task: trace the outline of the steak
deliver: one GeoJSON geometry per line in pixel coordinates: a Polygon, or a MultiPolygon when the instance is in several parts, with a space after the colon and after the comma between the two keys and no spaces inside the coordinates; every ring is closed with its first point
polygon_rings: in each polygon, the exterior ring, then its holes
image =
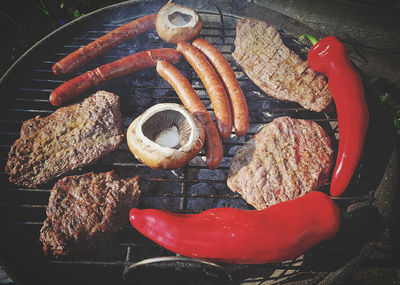
{"type": "Polygon", "coordinates": [[[76,257],[86,254],[93,250],[97,246],[102,244],[109,238],[111,234],[123,228],[129,222],[129,212],[131,208],[136,206],[138,202],[140,193],[139,184],[139,178],[135,177],[131,179],[121,179],[112,171],[108,172],[96,174],[92,172],[83,175],[69,176],[62,178],[56,183],[51,191],[49,202],[46,211],[47,217],[40,232],[40,240],[43,244],[43,250],[46,255],[51,254],[58,256],[63,256],[68,255],[76,257]]]}
{"type": "Polygon", "coordinates": [[[247,141],[233,156],[227,181],[227,185],[231,190],[240,194],[246,201],[257,209],[262,209],[272,205],[299,197],[311,191],[316,190],[325,183],[333,163],[333,152],[330,139],[322,127],[312,121],[295,119],[288,117],[279,117],[263,127],[260,132],[247,141]]]}
{"type": "Polygon", "coordinates": [[[122,116],[119,109],[120,105],[118,96],[104,91],[99,91],[93,95],[76,104],[60,108],[50,115],[43,118],[39,116],[24,122],[21,127],[20,136],[11,147],[6,168],[6,172],[10,175],[9,180],[13,183],[30,188],[34,188],[70,171],[93,163],[117,148],[124,141],[122,116]]]}
{"type": "Polygon", "coordinates": [[[252,19],[246,18],[237,23],[235,43],[235,50],[232,55],[237,61],[251,80],[262,90],[269,95],[280,100],[297,102],[306,109],[319,112],[325,109],[331,101],[331,95],[328,89],[326,80],[323,76],[315,72],[295,53],[287,48],[282,41],[276,28],[265,22],[252,19]]]}

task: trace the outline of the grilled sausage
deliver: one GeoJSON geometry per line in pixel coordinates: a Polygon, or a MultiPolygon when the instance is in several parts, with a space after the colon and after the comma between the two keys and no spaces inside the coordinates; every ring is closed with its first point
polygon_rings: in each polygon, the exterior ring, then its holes
{"type": "Polygon", "coordinates": [[[214,112],[216,121],[220,134],[223,139],[227,139],[230,135],[232,128],[232,115],[228,98],[224,87],[217,74],[211,65],[205,57],[198,49],[187,42],[182,41],[177,44],[177,50],[182,53],[191,66],[193,67],[203,83],[209,95],[214,112]]]}
{"type": "Polygon", "coordinates": [[[203,39],[199,38],[194,40],[192,44],[200,50],[207,58],[211,62],[221,79],[226,89],[231,103],[233,119],[233,123],[235,128],[235,132],[237,136],[244,136],[247,132],[249,128],[249,116],[247,102],[242,90],[236,77],[231,67],[228,62],[222,54],[212,45],[207,41],[203,39]]]}
{"type": "Polygon", "coordinates": [[[61,106],[90,88],[98,85],[108,80],[126,75],[128,74],[148,67],[155,66],[158,60],[166,60],[175,63],[179,61],[180,57],[180,53],[173,49],[169,48],[162,48],[160,49],[155,49],[136,53],[99,67],[93,70],[84,73],[64,83],[55,89],[50,95],[49,101],[56,106],[61,106]]]}
{"type": "Polygon", "coordinates": [[[52,70],[54,74],[58,75],[67,73],[72,71],[87,63],[96,57],[106,52],[115,47],[119,44],[130,39],[140,35],[156,27],[155,24],[156,15],[152,14],[132,21],[115,29],[103,36],[85,46],[82,47],[68,55],[58,62],[53,65],[52,70]]]}
{"type": "Polygon", "coordinates": [[[182,73],[173,65],[166,61],[158,61],[156,68],[157,72],[172,86],[180,98],[185,107],[190,111],[192,115],[200,121],[204,127],[206,134],[206,145],[205,143],[206,160],[207,164],[210,169],[216,169],[222,160],[222,143],[217,129],[211,116],[197,95],[192,86],[182,73]]]}

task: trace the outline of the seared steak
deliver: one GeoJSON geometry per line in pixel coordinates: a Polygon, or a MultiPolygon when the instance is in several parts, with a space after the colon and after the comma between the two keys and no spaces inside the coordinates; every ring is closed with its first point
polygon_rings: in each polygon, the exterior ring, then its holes
{"type": "Polygon", "coordinates": [[[116,149],[124,139],[121,113],[119,109],[120,105],[118,96],[104,91],[100,91],[79,103],[61,108],[45,118],[38,116],[23,123],[20,133],[20,138],[15,141],[9,153],[6,171],[10,175],[9,180],[13,183],[31,188],[35,187],[72,170],[92,163],[116,149]]]}
{"type": "Polygon", "coordinates": [[[109,172],[96,174],[92,172],[82,175],[65,177],[58,181],[52,190],[46,212],[47,217],[40,232],[40,239],[43,243],[43,250],[45,254],[62,255],[81,256],[93,250],[96,246],[101,244],[113,233],[124,227],[129,222],[129,210],[137,205],[140,193],[138,177],[130,179],[120,179],[113,171],[109,172]]]}
{"type": "Polygon", "coordinates": [[[296,198],[318,188],[325,183],[333,162],[333,152],[330,139],[322,128],[316,123],[312,121],[280,117],[263,127],[261,131],[244,144],[233,156],[227,183],[231,190],[240,193],[245,200],[257,209],[262,209],[277,203],[296,198]]]}
{"type": "Polygon", "coordinates": [[[287,48],[282,41],[276,28],[264,22],[253,19],[245,18],[239,22],[236,29],[235,50],[232,55],[242,67],[244,71],[257,86],[269,95],[278,99],[283,100],[297,102],[305,108],[314,111],[321,111],[327,107],[331,101],[331,95],[327,87],[327,83],[323,76],[311,70],[307,63],[301,59],[297,54],[287,48]]]}

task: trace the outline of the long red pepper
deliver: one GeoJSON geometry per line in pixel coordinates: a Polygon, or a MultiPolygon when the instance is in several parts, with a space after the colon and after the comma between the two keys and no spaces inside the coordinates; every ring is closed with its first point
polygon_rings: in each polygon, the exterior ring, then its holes
{"type": "Polygon", "coordinates": [[[325,74],[328,78],[328,87],[333,97],[337,110],[339,134],[339,148],[331,183],[330,192],[331,196],[339,196],[345,191],[352,177],[360,159],[365,137],[369,122],[369,115],[364,93],[362,81],[359,74],[350,61],[343,44],[335,36],[328,36],[319,41],[309,35],[302,35],[310,40],[313,45],[308,54],[308,62],[311,68],[316,71],[325,74]]]}
{"type": "Polygon", "coordinates": [[[146,209],[142,210],[134,208],[130,210],[130,222],[141,233],[169,250],[185,256],[230,263],[247,264],[260,264],[270,262],[276,262],[293,259],[297,257],[316,244],[332,237],[337,233],[339,226],[339,209],[327,194],[315,191],[296,199],[274,205],[262,210],[243,210],[232,208],[216,208],[207,210],[198,214],[182,214],[153,209],[146,209]]]}

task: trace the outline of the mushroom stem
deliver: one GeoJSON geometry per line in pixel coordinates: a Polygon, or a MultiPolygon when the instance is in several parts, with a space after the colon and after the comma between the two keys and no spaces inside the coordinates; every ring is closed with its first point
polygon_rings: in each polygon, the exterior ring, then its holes
{"type": "Polygon", "coordinates": [[[180,145],[180,135],[178,129],[174,124],[173,126],[161,132],[155,137],[154,141],[158,144],[163,147],[176,148],[180,145]]]}

